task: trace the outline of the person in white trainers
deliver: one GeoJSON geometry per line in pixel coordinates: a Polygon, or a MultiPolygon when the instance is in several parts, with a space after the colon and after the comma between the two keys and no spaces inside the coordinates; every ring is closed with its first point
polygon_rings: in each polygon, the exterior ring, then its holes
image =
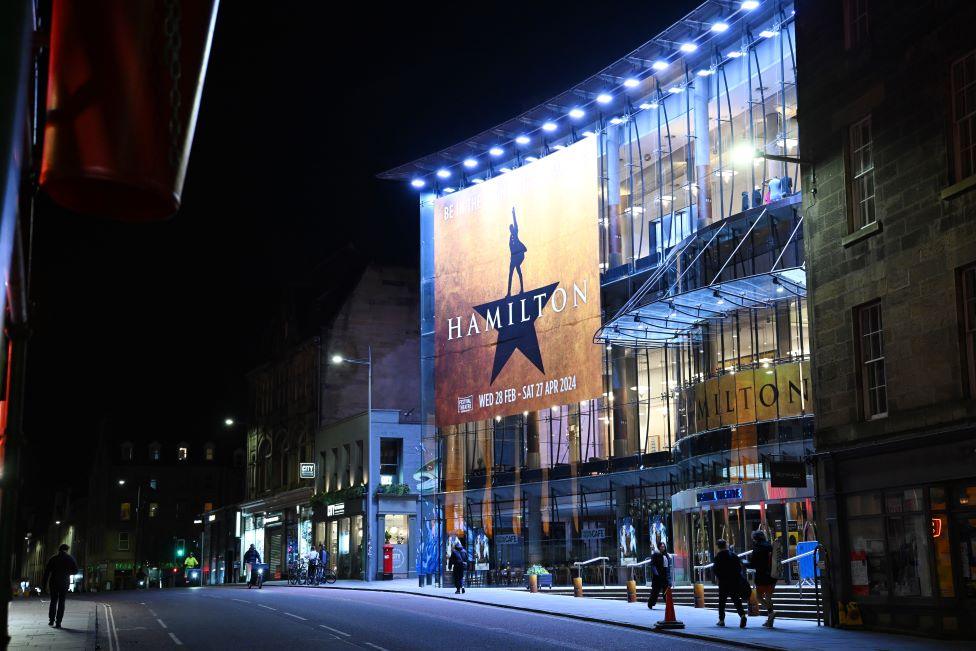
{"type": "Polygon", "coordinates": [[[718,626],[725,626],[725,610],[726,600],[731,598],[740,618],[740,627],[746,627],[747,620],[742,601],[743,584],[745,580],[743,576],[743,565],[738,556],[729,550],[727,542],[722,538],[716,541],[718,551],[713,560],[713,570],[719,586],[719,615],[718,626]]]}

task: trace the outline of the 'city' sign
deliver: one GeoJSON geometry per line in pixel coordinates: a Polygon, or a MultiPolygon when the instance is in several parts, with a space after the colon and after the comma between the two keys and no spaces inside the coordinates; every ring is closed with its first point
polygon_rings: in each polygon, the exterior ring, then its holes
{"type": "Polygon", "coordinates": [[[315,463],[302,462],[300,465],[300,479],[315,479],[315,463]]]}
{"type": "Polygon", "coordinates": [[[333,504],[327,506],[327,516],[330,517],[339,515],[343,515],[345,511],[345,504],[342,502],[333,504]]]}

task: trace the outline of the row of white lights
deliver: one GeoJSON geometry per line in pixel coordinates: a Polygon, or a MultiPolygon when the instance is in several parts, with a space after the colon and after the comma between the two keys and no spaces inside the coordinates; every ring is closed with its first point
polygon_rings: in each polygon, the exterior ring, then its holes
{"type": "MultiPolygon", "coordinates": [[[[710,32],[723,33],[729,29],[730,25],[723,21],[716,21],[710,25],[710,32]]],[[[605,105],[613,102],[614,96],[603,91],[594,98],[597,104],[605,105]]],[[[679,44],[678,50],[689,54],[695,52],[699,47],[696,43],[690,41],[679,44]]],[[[568,111],[567,115],[574,120],[582,119],[587,114],[581,107],[574,107],[568,111]]],[[[743,0],[740,4],[741,10],[748,11],[756,9],[760,4],[759,0],[743,0]]],[[[669,67],[670,62],[664,59],[658,59],[652,63],[651,68],[655,71],[663,71],[669,67]]],[[[623,86],[628,89],[640,86],[641,80],[630,76],[623,81],[623,86]]],[[[556,122],[550,120],[542,124],[541,130],[550,134],[558,129],[556,122]]],[[[478,166],[477,158],[469,157],[461,162],[466,169],[472,169],[478,166]]],[[[513,140],[518,145],[528,145],[532,138],[522,133],[513,140]]],[[[449,169],[441,168],[434,172],[439,179],[449,179],[452,174],[449,169]]],[[[505,150],[497,145],[488,150],[489,155],[496,158],[504,154],[505,150]]],[[[426,186],[426,181],[421,178],[413,178],[410,183],[415,188],[420,189],[426,186]]],[[[658,108],[659,104],[653,101],[640,103],[639,108],[643,110],[658,108]]],[[[760,32],[759,37],[770,38],[776,35],[776,31],[766,29],[760,32]]],[[[684,87],[675,85],[667,89],[669,93],[677,94],[684,91],[684,87]]],[[[730,58],[737,58],[746,54],[739,49],[726,54],[730,58]]],[[[714,73],[714,69],[702,69],[697,72],[698,76],[705,77],[714,73]]],[[[615,125],[625,121],[617,116],[609,121],[615,125]]],[[[525,158],[526,162],[533,162],[537,158],[529,156],[525,158]]],[[[444,188],[444,193],[452,193],[454,188],[444,188]]],[[[512,170],[503,167],[498,171],[505,173],[512,170]]],[[[591,132],[584,132],[584,138],[595,134],[591,132]]],[[[476,178],[471,181],[476,184],[484,181],[476,178]]],[[[556,150],[563,147],[557,144],[556,150]]]]}

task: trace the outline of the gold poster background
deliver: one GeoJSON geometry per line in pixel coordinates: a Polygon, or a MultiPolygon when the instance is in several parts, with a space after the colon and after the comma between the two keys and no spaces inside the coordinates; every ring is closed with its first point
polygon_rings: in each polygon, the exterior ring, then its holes
{"type": "MultiPolygon", "coordinates": [[[[588,138],[507,174],[436,200],[434,217],[435,285],[435,393],[437,426],[441,426],[519,413],[594,398],[602,392],[601,347],[591,340],[600,323],[598,161],[595,138],[588,138]],[[498,331],[484,331],[484,318],[477,317],[483,333],[449,339],[448,319],[461,316],[462,333],[467,333],[473,307],[506,297],[510,259],[509,234],[513,206],[518,219],[519,237],[527,249],[522,267],[525,291],[556,283],[567,292],[567,308],[555,313],[551,298],[535,325],[545,371],[544,375],[517,349],[494,382],[490,383],[498,331]],[[576,375],[576,389],[522,400],[522,386],[576,375]],[[519,393],[516,401],[480,408],[478,394],[513,388],[519,393]],[[586,288],[587,302],[573,309],[573,283],[586,288]],[[472,411],[459,414],[458,397],[472,396],[472,411]]],[[[518,274],[514,274],[512,294],[518,294],[518,274]]]]}

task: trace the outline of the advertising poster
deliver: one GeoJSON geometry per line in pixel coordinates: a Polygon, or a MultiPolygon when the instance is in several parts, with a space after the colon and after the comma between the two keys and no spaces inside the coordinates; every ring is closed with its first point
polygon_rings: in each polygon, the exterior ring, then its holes
{"type": "Polygon", "coordinates": [[[654,515],[649,517],[649,523],[650,541],[652,550],[656,550],[660,543],[668,544],[667,530],[663,515],[654,515]]]}
{"type": "Polygon", "coordinates": [[[589,400],[602,393],[601,346],[593,343],[593,335],[600,326],[598,163],[595,138],[588,138],[511,172],[436,200],[434,221],[435,273],[435,400],[438,427],[549,408],[555,405],[589,400]]]}
{"type": "Polygon", "coordinates": [[[475,564],[474,569],[480,571],[488,570],[490,565],[489,538],[484,529],[475,529],[474,536],[474,546],[473,555],[475,564]]]}
{"type": "Polygon", "coordinates": [[[619,531],[619,556],[621,565],[635,563],[637,558],[637,534],[631,517],[625,517],[620,520],[619,531]]]}

